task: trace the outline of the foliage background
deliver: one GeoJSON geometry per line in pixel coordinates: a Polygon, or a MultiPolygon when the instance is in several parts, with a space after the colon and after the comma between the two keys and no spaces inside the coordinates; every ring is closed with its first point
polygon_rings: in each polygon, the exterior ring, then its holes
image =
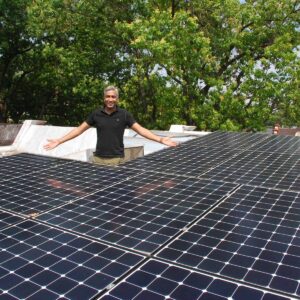
{"type": "Polygon", "coordinates": [[[256,1],[222,0],[62,0],[0,0],[0,104],[5,122],[9,119],[16,123],[26,119],[44,119],[54,125],[76,125],[82,122],[90,111],[102,104],[102,93],[104,85],[115,84],[120,88],[122,105],[132,112],[136,119],[147,128],[168,129],[171,124],[196,125],[199,130],[236,130],[259,131],[278,122],[285,126],[300,126],[300,52],[299,39],[300,0],[260,0],[256,1]]]}

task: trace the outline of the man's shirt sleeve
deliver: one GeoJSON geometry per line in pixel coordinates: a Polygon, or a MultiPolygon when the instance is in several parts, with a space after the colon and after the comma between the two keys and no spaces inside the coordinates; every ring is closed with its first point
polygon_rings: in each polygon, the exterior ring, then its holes
{"type": "Polygon", "coordinates": [[[135,122],[136,124],[136,121],[132,115],[132,114],[127,111],[126,112],[126,117],[127,125],[130,129],[135,122]]]}
{"type": "Polygon", "coordinates": [[[94,126],[95,124],[94,116],[94,112],[93,112],[89,114],[86,120],[86,123],[91,126],[94,126]]]}

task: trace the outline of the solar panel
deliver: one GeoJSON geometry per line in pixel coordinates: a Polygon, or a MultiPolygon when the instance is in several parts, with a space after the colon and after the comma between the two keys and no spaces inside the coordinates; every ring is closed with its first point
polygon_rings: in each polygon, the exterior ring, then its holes
{"type": "Polygon", "coordinates": [[[201,299],[206,300],[210,299],[219,300],[225,299],[278,300],[287,300],[291,298],[277,295],[273,293],[222,279],[195,271],[152,259],[150,260],[133,273],[99,299],[106,300],[119,300],[130,299],[141,300],[150,299],[148,300],[181,299],[195,300],[201,299]]]}
{"type": "MultiPolygon", "coordinates": [[[[300,141],[298,137],[290,137],[272,136],[264,134],[240,133],[236,132],[216,132],[191,140],[175,148],[170,148],[151,154],[139,159],[125,163],[126,168],[131,168],[139,170],[144,169],[169,174],[178,174],[197,177],[215,167],[225,172],[233,172],[233,171],[225,169],[223,163],[229,160],[229,165],[233,162],[237,164],[237,168],[244,166],[247,170],[250,164],[252,169],[256,164],[256,160],[261,160],[267,164],[276,163],[275,169],[279,163],[283,170],[288,163],[287,168],[294,163],[298,156],[292,155],[299,149],[300,141]],[[287,161],[278,160],[278,156],[281,157],[287,161]],[[282,156],[282,153],[286,153],[287,157],[282,156]],[[252,151],[243,151],[246,149],[252,149],[252,151]],[[274,160],[276,156],[278,161],[274,160]],[[292,161],[288,162],[291,157],[292,161]],[[260,153],[265,151],[267,153],[260,153]]],[[[300,170],[296,169],[291,178],[291,174],[286,175],[293,184],[293,179],[298,176],[300,170]]],[[[240,173],[245,173],[244,170],[238,170],[239,174],[235,176],[240,178],[240,173]]],[[[276,187],[272,183],[265,185],[268,187],[276,187]]],[[[249,183],[249,180],[241,180],[240,183],[249,183]]],[[[254,170],[253,174],[255,177],[259,170],[254,170]]],[[[286,188],[284,179],[281,188],[286,188]]],[[[273,170],[266,170],[265,173],[270,174],[273,170]]],[[[298,186],[300,182],[295,182],[294,186],[298,186]]],[[[258,177],[259,182],[265,178],[258,177]]],[[[218,179],[223,180],[222,174],[218,179]]],[[[272,168],[271,165],[266,167],[272,168]]],[[[214,174],[214,170],[210,172],[214,174]]],[[[229,178],[230,182],[233,179],[229,178]]]]}
{"type": "Polygon", "coordinates": [[[278,292],[285,293],[292,297],[300,296],[299,284],[300,280],[300,238],[299,234],[300,218],[300,193],[268,189],[243,185],[236,191],[203,218],[158,253],[157,257],[193,268],[228,278],[255,285],[278,292]]]}
{"type": "Polygon", "coordinates": [[[24,218],[17,216],[15,216],[11,214],[0,210],[0,230],[6,227],[17,223],[23,220],[24,218]]]}
{"type": "Polygon", "coordinates": [[[261,141],[255,145],[249,148],[249,150],[268,152],[275,153],[300,154],[300,139],[299,137],[291,136],[283,136],[271,135],[265,139],[261,141]]]}
{"type": "Polygon", "coordinates": [[[191,140],[175,148],[169,148],[118,167],[102,167],[86,163],[26,154],[0,158],[0,222],[0,299],[101,299],[109,300],[142,299],[170,299],[187,300],[196,299],[275,300],[300,299],[300,262],[299,146],[298,139],[262,134],[227,132],[215,132],[206,136],[191,140]]]}
{"type": "Polygon", "coordinates": [[[220,148],[209,148],[200,146],[193,149],[186,147],[179,147],[174,150],[170,150],[170,152],[165,152],[165,157],[159,154],[151,156],[151,158],[145,157],[130,161],[125,164],[126,169],[130,168],[138,170],[146,170],[169,174],[179,174],[187,176],[192,176],[196,177],[199,176],[204,172],[215,166],[220,164],[232,157],[236,156],[239,152],[235,149],[229,149],[226,151],[220,148]]]}
{"type": "MultiPolygon", "coordinates": [[[[162,160],[163,161],[178,162],[178,159],[194,159],[195,161],[196,157],[195,156],[206,154],[206,156],[210,156],[210,151],[223,155],[226,155],[226,151],[233,154],[236,152],[239,152],[250,147],[255,144],[260,142],[265,139],[269,138],[269,135],[263,134],[259,134],[231,132],[222,132],[218,131],[212,133],[189,140],[183,143],[176,147],[168,148],[146,155],[142,160],[146,159],[158,161],[162,160]]],[[[208,158],[207,161],[211,159],[211,157],[208,158]]],[[[202,158],[204,162],[204,157],[202,158]]]]}
{"type": "MultiPolygon", "coordinates": [[[[120,170],[116,168],[106,168],[86,163],[76,162],[70,162],[70,163],[43,170],[37,171],[33,173],[19,177],[15,177],[0,183],[0,206],[4,209],[19,213],[26,215],[36,215],[42,212],[63,204],[73,201],[86,196],[91,193],[106,187],[131,176],[137,174],[137,171],[127,170],[120,170]]],[[[21,166],[14,169],[22,171],[22,163],[21,166]]],[[[1,170],[1,174],[5,174],[5,170],[1,170]]]]}
{"type": "Polygon", "coordinates": [[[217,180],[221,180],[243,184],[290,190],[300,191],[300,156],[298,155],[261,152],[245,151],[232,158],[201,175],[202,177],[217,180]]]}
{"type": "Polygon", "coordinates": [[[0,163],[0,182],[2,182],[13,178],[20,177],[30,174],[37,171],[46,169],[60,165],[67,164],[71,162],[71,160],[67,160],[53,157],[50,157],[25,153],[20,153],[22,154],[18,154],[1,158],[0,163]]]}
{"type": "MultiPolygon", "coordinates": [[[[228,149],[232,148],[237,149],[244,150],[256,144],[261,142],[269,137],[271,135],[260,133],[233,132],[216,131],[206,135],[201,136],[197,138],[189,140],[186,142],[181,144],[180,147],[188,148],[192,150],[197,149],[197,147],[204,147],[217,148],[228,149]]],[[[167,148],[167,149],[151,154],[156,157],[159,156],[163,157],[165,152],[176,152],[176,148],[167,148]]],[[[151,155],[150,155],[146,157],[151,157],[151,155]]]]}
{"type": "Polygon", "coordinates": [[[118,249],[56,229],[31,221],[26,221],[0,231],[0,259],[1,263],[0,270],[0,299],[29,299],[33,300],[50,299],[92,299],[98,294],[104,291],[121,276],[125,274],[132,268],[143,260],[143,256],[131,253],[118,249]]]}
{"type": "Polygon", "coordinates": [[[179,176],[157,174],[149,173],[129,179],[73,203],[48,212],[38,217],[38,219],[60,227],[69,229],[75,232],[132,249],[149,253],[153,252],[190,223],[198,218],[202,214],[229,194],[237,186],[233,184],[206,180],[197,180],[179,176]]]}

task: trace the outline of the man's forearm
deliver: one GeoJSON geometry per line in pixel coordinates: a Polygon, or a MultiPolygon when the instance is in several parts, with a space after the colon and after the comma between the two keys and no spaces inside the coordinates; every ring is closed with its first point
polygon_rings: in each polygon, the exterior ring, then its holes
{"type": "Polygon", "coordinates": [[[61,144],[74,138],[81,134],[81,132],[77,126],[76,128],[75,128],[69,132],[69,133],[62,137],[57,139],[59,142],[59,144],[61,144]]]}
{"type": "Polygon", "coordinates": [[[145,128],[143,128],[143,127],[139,129],[138,133],[142,136],[148,139],[161,143],[162,141],[162,137],[158,136],[154,134],[149,130],[145,128]]]}

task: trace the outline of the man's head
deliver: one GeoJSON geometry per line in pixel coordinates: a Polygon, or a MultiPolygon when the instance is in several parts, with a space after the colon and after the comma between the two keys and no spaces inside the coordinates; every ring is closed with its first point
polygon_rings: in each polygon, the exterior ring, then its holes
{"type": "Polygon", "coordinates": [[[118,102],[119,96],[119,92],[117,87],[113,86],[109,86],[104,89],[104,103],[105,107],[109,110],[114,110],[118,102]]]}

